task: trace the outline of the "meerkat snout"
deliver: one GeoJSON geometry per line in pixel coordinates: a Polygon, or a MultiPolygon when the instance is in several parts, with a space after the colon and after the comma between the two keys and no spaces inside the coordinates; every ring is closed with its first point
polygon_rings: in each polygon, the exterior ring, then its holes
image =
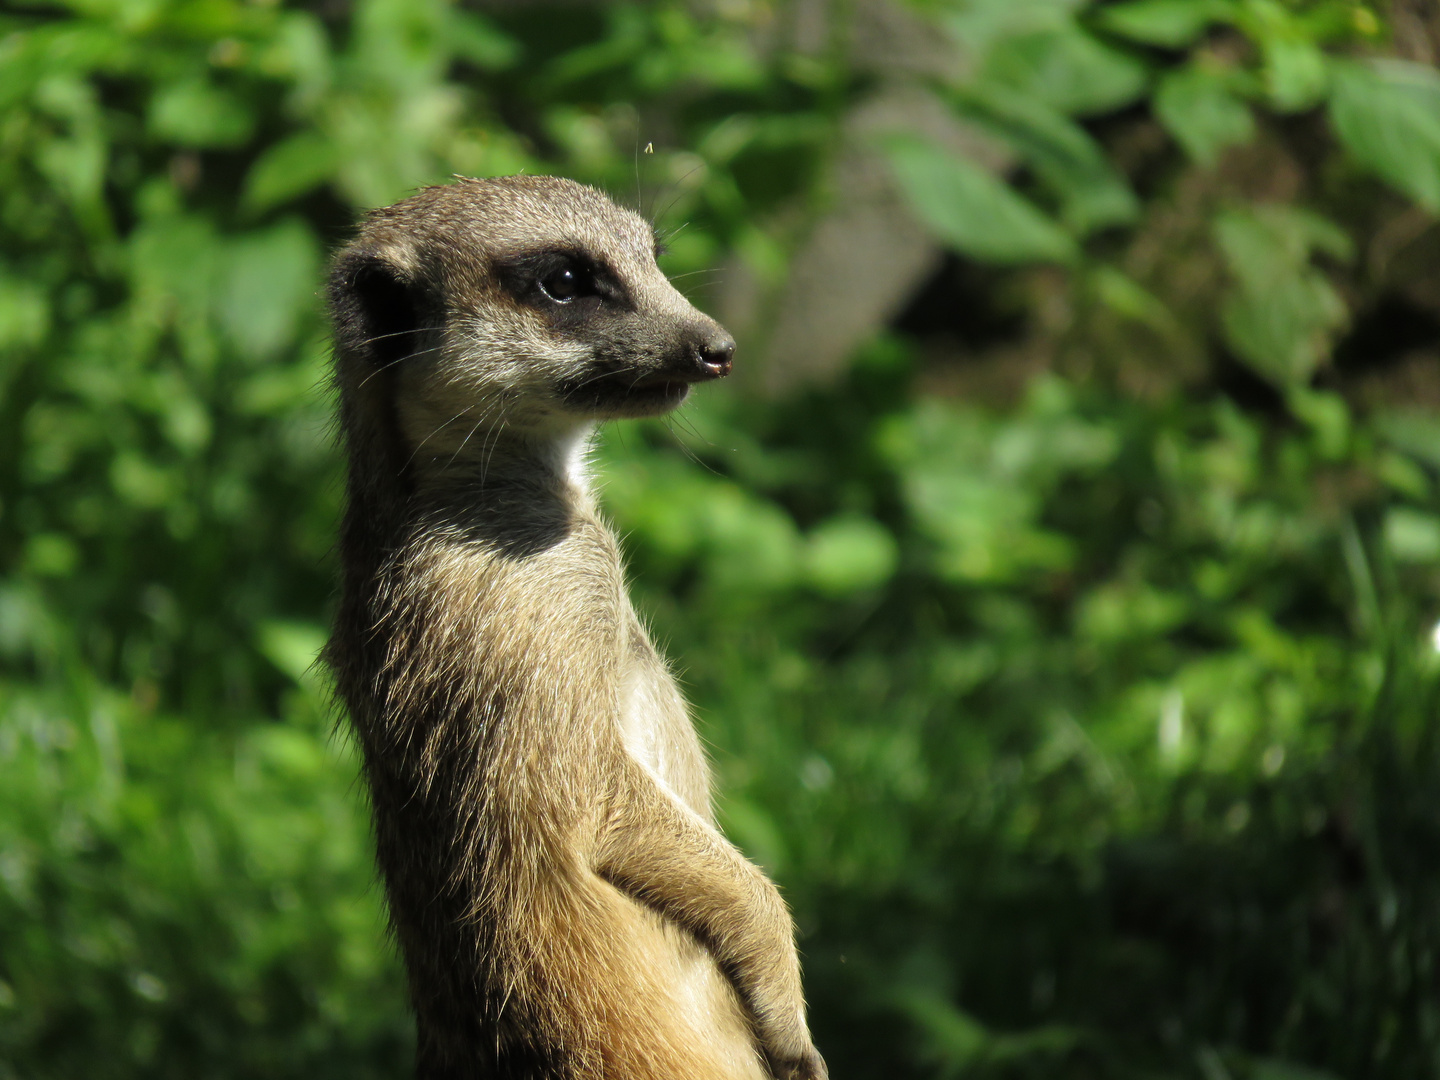
{"type": "Polygon", "coordinates": [[[721,328],[717,327],[719,333],[712,336],[700,346],[699,356],[702,367],[711,377],[722,378],[730,374],[732,369],[735,346],[734,339],[721,328]]]}

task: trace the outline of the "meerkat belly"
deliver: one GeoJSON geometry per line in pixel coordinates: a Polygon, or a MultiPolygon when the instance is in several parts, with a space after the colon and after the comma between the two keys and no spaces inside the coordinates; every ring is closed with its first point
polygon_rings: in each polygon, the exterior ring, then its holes
{"type": "MultiPolygon", "coordinates": [[[[739,1080],[766,1080],[769,1075],[757,1053],[753,1029],[732,983],[721,971],[712,954],[690,932],[630,897],[624,898],[635,912],[634,929],[637,942],[647,955],[647,965],[671,991],[674,1015],[696,1031],[695,1045],[704,1045],[713,1052],[721,1075],[739,1080]]],[[[684,702],[670,674],[643,638],[633,653],[634,663],[628,675],[621,722],[626,751],[654,774],[672,794],[710,821],[708,772],[702,748],[684,702]]]]}
{"type": "Polygon", "coordinates": [[[623,743],[629,754],[646,767],[674,794],[707,820],[711,820],[708,770],[701,745],[683,700],[668,671],[653,653],[635,655],[626,681],[620,720],[623,743]]]}
{"type": "Polygon", "coordinates": [[[693,1032],[692,1046],[704,1046],[714,1066],[714,1075],[729,1080],[770,1080],[756,1048],[753,1030],[732,984],[722,973],[709,952],[692,935],[649,908],[627,897],[634,910],[634,940],[645,953],[651,973],[670,990],[670,1016],[693,1032]]]}

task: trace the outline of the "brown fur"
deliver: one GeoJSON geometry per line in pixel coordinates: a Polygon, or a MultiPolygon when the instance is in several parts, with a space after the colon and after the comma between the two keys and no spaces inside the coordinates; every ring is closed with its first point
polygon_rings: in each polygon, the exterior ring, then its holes
{"type": "Polygon", "coordinates": [[[807,1032],[791,920],[775,888],[714,827],[706,763],[681,695],[628,601],[618,545],[591,498],[582,455],[594,419],[659,413],[678,403],[690,383],[727,372],[733,342],[671,287],[655,266],[651,227],[590,189],[555,178],[460,180],[372,214],[335,262],[331,282],[342,428],[349,459],[348,506],[342,534],[343,596],[327,655],[365,756],[381,870],[418,1020],[417,1075],[425,1080],[485,1076],[562,1080],[746,1080],[825,1077],[807,1032]],[[557,301],[559,267],[577,267],[596,293],[557,301]]]}

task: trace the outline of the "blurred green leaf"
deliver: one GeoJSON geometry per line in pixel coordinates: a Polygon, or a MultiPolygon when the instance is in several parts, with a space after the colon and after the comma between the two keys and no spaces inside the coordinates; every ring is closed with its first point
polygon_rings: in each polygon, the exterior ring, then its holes
{"type": "Polygon", "coordinates": [[[914,209],[940,239],[959,250],[981,260],[999,263],[1042,261],[1070,262],[1078,254],[1073,240],[1039,210],[981,167],[917,139],[897,139],[886,144],[887,157],[914,209]]]}
{"type": "Polygon", "coordinates": [[[1015,36],[999,41],[987,56],[980,74],[981,83],[996,82],[1065,114],[1083,116],[1118,109],[1140,98],[1150,81],[1147,65],[1125,52],[1099,41],[1070,22],[1062,28],[1015,36]]]}
{"type": "Polygon", "coordinates": [[[495,70],[507,68],[515,64],[523,52],[520,42],[503,32],[490,20],[475,12],[456,9],[451,11],[446,32],[449,45],[455,55],[485,70],[495,70]]]}
{"type": "Polygon", "coordinates": [[[1440,516],[1401,506],[1393,508],[1387,513],[1384,524],[1384,536],[1386,545],[1398,561],[1433,565],[1440,562],[1440,516]]]}
{"type": "Polygon", "coordinates": [[[930,1053],[951,1069],[962,1069],[982,1061],[990,1043],[990,1034],[981,1023],[937,994],[927,993],[917,989],[902,996],[901,1003],[905,1012],[918,1029],[930,1053]]]}
{"type": "Polygon", "coordinates": [[[49,325],[49,304],[43,289],[36,283],[0,276],[0,348],[18,348],[36,345],[44,337],[49,325]]]}
{"type": "Polygon", "coordinates": [[[1376,427],[1383,438],[1387,441],[1436,469],[1440,469],[1440,418],[1430,411],[1419,407],[1399,407],[1384,411],[1377,419],[1376,427]]]}
{"type": "Polygon", "coordinates": [[[1029,415],[993,431],[985,431],[974,417],[930,403],[910,417],[903,437],[897,420],[887,450],[900,469],[906,501],[923,529],[937,543],[936,571],[954,580],[1005,581],[1022,574],[1063,569],[1074,555],[1069,541],[1041,526],[1038,492],[1070,471],[1094,468],[1110,460],[1117,448],[1109,433],[1053,414],[1065,403],[1042,384],[1031,396],[1029,415]]]}
{"type": "MultiPolygon", "coordinates": [[[[894,172],[930,229],[956,250],[845,371],[782,400],[709,386],[671,422],[612,425],[597,448],[596,486],[625,543],[636,606],[675,660],[722,779],[721,817],[735,838],[780,874],[804,944],[811,1021],[838,1077],[1246,1076],[1276,1069],[1406,1080],[1433,1072],[1437,1031],[1423,966],[1436,953],[1435,828],[1440,427],[1430,401],[1428,217],[1346,179],[1346,159],[1435,211],[1434,72],[1354,55],[1414,46],[1414,13],[1340,0],[936,0],[893,12],[762,3],[457,6],[449,0],[365,0],[322,8],[220,0],[17,7],[0,16],[0,543],[10,574],[0,585],[0,1076],[373,1080],[402,1073],[413,1056],[401,971],[387,942],[354,746],[330,737],[319,649],[343,485],[328,431],[320,259],[361,211],[457,173],[558,172],[582,178],[682,229],[665,266],[728,319],[768,327],[792,288],[839,284],[794,256],[875,194],[850,157],[877,91],[944,101],[1016,152],[1014,173],[991,174],[925,146],[894,172]],[[1313,379],[1353,312],[1356,330],[1334,371],[1313,379]],[[1230,367],[1233,356],[1279,388],[1270,393],[1230,367]],[[1328,115],[1284,117],[1330,93],[1328,115]],[[1278,206],[1228,205],[1261,192],[1278,206]]],[[[851,255],[902,293],[930,255],[917,241],[910,271],[866,247],[851,255]]],[[[956,119],[914,109],[917,134],[956,119]]]]}
{"type": "Polygon", "coordinates": [[[804,571],[807,582],[824,593],[839,595],[883,585],[894,573],[898,560],[897,547],[891,534],[872,519],[852,516],[832,518],[813,529],[807,537],[803,555],[804,571]]]}
{"type": "Polygon", "coordinates": [[[23,565],[29,573],[42,576],[65,577],[72,572],[79,560],[80,552],[71,538],[58,533],[40,533],[29,537],[23,565]]]}
{"type": "Polygon", "coordinates": [[[1248,1075],[1253,1080],[1339,1080],[1336,1073],[1271,1058],[1254,1060],[1248,1075]]]}
{"type": "Polygon", "coordinates": [[[994,85],[970,91],[962,100],[992,128],[1016,148],[1050,189],[1061,198],[1064,223],[1080,235],[1097,229],[1133,221],[1139,212],[1139,204],[1125,179],[1116,170],[1097,143],[1080,126],[1038,100],[994,85]]]}
{"type": "Polygon", "coordinates": [[[1173,315],[1159,298],[1115,267],[1100,264],[1087,267],[1087,283],[1097,299],[1111,310],[1125,317],[1147,325],[1164,334],[1173,335],[1180,329],[1173,315]]]}
{"type": "Polygon", "coordinates": [[[1336,63],[1330,106],[1331,122],[1348,151],[1357,161],[1431,211],[1440,214],[1440,75],[1430,68],[1396,61],[1336,63]]]}
{"type": "Polygon", "coordinates": [[[727,485],[715,489],[703,505],[693,509],[696,514],[691,527],[697,527],[705,543],[707,576],[717,589],[739,595],[790,586],[796,579],[800,557],[800,538],[792,520],[773,504],[755,498],[738,487],[727,485]]]}
{"type": "Polygon", "coordinates": [[[297,684],[305,683],[314,677],[320,654],[328,635],[324,629],[315,624],[271,620],[259,626],[259,646],[262,653],[297,684]]]}
{"type": "Polygon", "coordinates": [[[1172,48],[1179,48],[1191,44],[1213,23],[1225,19],[1233,14],[1235,6],[1230,0],[1130,0],[1126,2],[1099,7],[1094,16],[1096,24],[1109,32],[1146,44],[1172,48]]]}
{"type": "Polygon", "coordinates": [[[243,204],[254,212],[262,212],[312,190],[331,179],[338,165],[339,156],[332,143],[319,133],[306,131],[298,133],[269,147],[256,161],[246,176],[243,204]]]}
{"type": "Polygon", "coordinates": [[[254,126],[254,117],[244,101],[233,93],[197,78],[164,86],[156,95],[152,103],[149,118],[150,127],[157,136],[183,146],[204,148],[238,146],[248,139],[254,126]]]}
{"type": "Polygon", "coordinates": [[[166,318],[173,314],[201,318],[210,305],[214,275],[220,246],[213,224],[200,215],[166,215],[140,224],[129,236],[132,281],[139,298],[154,304],[157,317],[166,318]]]}
{"type": "Polygon", "coordinates": [[[1330,62],[1314,42],[1303,38],[1290,39],[1278,38],[1266,42],[1263,76],[1272,105],[1281,112],[1296,112],[1314,107],[1322,101],[1330,78],[1330,62]]]}
{"type": "Polygon", "coordinates": [[[1086,0],[968,0],[951,6],[945,12],[945,21],[955,39],[980,56],[986,56],[1007,39],[1038,32],[1063,31],[1073,26],[1073,14],[1086,0]]]}
{"type": "Polygon", "coordinates": [[[1336,333],[1348,321],[1347,307],[1327,278],[1310,264],[1311,251],[1318,250],[1338,259],[1349,259],[1352,247],[1346,234],[1331,222],[1299,209],[1279,205],[1248,210],[1225,211],[1217,217],[1214,234],[1238,285],[1226,301],[1221,315],[1229,343],[1258,373],[1282,385],[1304,385],[1321,363],[1336,333]]]}
{"type": "Polygon", "coordinates": [[[1154,97],[1154,108],[1158,118],[1192,158],[1201,165],[1213,166],[1227,147],[1250,141],[1255,133],[1254,119],[1247,104],[1231,91],[1228,74],[1200,65],[1194,65],[1172,71],[1162,77],[1154,97]]]}
{"type": "Polygon", "coordinates": [[[1352,417],[1344,398],[1336,393],[1294,385],[1286,396],[1286,403],[1292,414],[1305,423],[1314,434],[1318,456],[1325,460],[1341,460],[1345,457],[1352,428],[1352,417]]]}
{"type": "Polygon", "coordinates": [[[319,258],[314,236],[302,221],[291,218],[262,230],[255,230],[234,241],[226,251],[219,278],[216,305],[220,323],[242,354],[258,359],[268,357],[292,341],[302,315],[314,306],[319,258]]]}
{"type": "Polygon", "coordinates": [[[1191,613],[1185,599],[1178,594],[1163,592],[1138,582],[1111,582],[1098,588],[1086,596],[1076,609],[1076,631],[1083,636],[1110,641],[1119,641],[1129,638],[1151,638],[1171,632],[1181,625],[1191,613]]]}

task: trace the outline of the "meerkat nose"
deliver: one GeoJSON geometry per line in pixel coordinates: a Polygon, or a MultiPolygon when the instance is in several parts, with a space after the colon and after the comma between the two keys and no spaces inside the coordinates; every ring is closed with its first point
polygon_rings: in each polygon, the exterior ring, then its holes
{"type": "Polygon", "coordinates": [[[731,372],[736,341],[727,333],[717,327],[715,332],[707,339],[700,344],[699,351],[701,364],[712,377],[724,377],[731,372]]]}

